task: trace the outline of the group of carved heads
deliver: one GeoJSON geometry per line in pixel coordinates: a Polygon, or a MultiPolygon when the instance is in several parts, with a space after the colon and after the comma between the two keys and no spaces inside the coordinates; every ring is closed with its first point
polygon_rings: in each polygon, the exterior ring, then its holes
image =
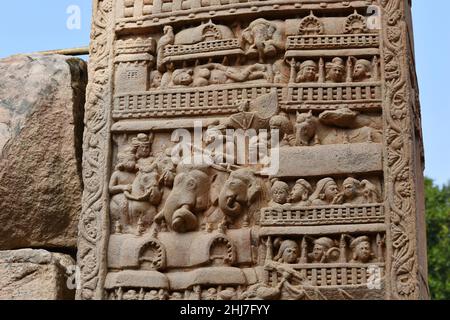
{"type": "Polygon", "coordinates": [[[377,81],[379,77],[378,58],[376,57],[372,58],[372,60],[352,57],[343,58],[339,57],[336,57],[326,62],[322,57],[318,61],[312,60],[306,60],[302,62],[298,62],[294,59],[290,60],[292,76],[290,82],[301,83],[341,83],[377,81]]]}
{"type": "Polygon", "coordinates": [[[329,205],[352,204],[356,205],[380,203],[380,193],[378,189],[373,183],[368,180],[360,180],[350,177],[343,181],[341,188],[337,185],[336,181],[329,177],[319,180],[316,184],[315,190],[312,186],[311,183],[304,179],[298,179],[291,188],[288,183],[275,179],[272,180],[271,193],[272,199],[269,206],[273,207],[284,206],[320,206],[329,205]]]}
{"type": "Polygon", "coordinates": [[[273,258],[274,261],[287,264],[322,263],[363,263],[384,262],[384,247],[385,243],[384,236],[378,234],[375,236],[369,235],[351,236],[343,233],[339,238],[334,237],[322,236],[316,237],[304,236],[300,242],[294,239],[286,239],[278,238],[274,240],[273,247],[277,250],[276,254],[273,258]]]}

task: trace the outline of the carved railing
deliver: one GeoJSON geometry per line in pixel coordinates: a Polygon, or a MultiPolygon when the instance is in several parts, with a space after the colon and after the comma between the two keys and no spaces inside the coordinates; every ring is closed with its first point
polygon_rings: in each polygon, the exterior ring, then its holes
{"type": "MultiPolygon", "coordinates": [[[[375,271],[377,276],[383,277],[385,273],[385,263],[379,263],[362,264],[358,263],[339,263],[337,264],[310,264],[288,265],[292,268],[297,271],[302,275],[310,282],[312,286],[323,287],[364,286],[362,285],[367,285],[370,278],[374,278],[375,271]]],[[[281,282],[281,275],[275,270],[269,272],[270,277],[277,282],[281,282]]]]}
{"type": "Polygon", "coordinates": [[[169,57],[176,56],[192,54],[205,53],[217,51],[240,50],[241,52],[241,47],[238,39],[224,39],[226,40],[221,40],[207,41],[195,44],[189,45],[169,45],[165,47],[164,54],[165,57],[169,57]]]}
{"type": "Polygon", "coordinates": [[[302,226],[325,225],[352,224],[377,223],[384,223],[385,219],[384,209],[382,204],[370,204],[366,205],[338,205],[318,207],[280,208],[263,208],[261,214],[261,226],[302,226]]]}
{"type": "Polygon", "coordinates": [[[283,104],[283,108],[288,110],[307,109],[307,110],[314,109],[322,110],[335,109],[344,104],[353,109],[367,110],[368,109],[377,109],[381,108],[381,85],[377,82],[372,82],[368,83],[319,84],[314,83],[294,84],[288,84],[286,99],[283,104]]]}
{"type": "Polygon", "coordinates": [[[289,36],[287,39],[286,50],[317,49],[331,49],[336,48],[340,49],[345,48],[364,48],[373,47],[378,48],[380,43],[379,34],[346,34],[344,35],[319,35],[289,36]]]}
{"type": "Polygon", "coordinates": [[[281,86],[270,84],[235,84],[231,85],[224,85],[219,88],[215,87],[193,88],[181,88],[151,91],[139,93],[120,94],[116,96],[113,111],[113,117],[118,119],[148,117],[171,117],[185,115],[231,114],[238,111],[237,107],[235,103],[241,100],[253,100],[261,96],[268,94],[275,88],[278,92],[279,99],[281,100],[281,86]]]}

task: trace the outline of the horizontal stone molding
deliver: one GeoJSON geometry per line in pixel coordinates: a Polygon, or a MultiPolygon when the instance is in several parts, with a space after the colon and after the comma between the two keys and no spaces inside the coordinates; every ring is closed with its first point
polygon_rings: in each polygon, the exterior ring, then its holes
{"type": "Polygon", "coordinates": [[[382,204],[370,204],[366,205],[342,205],[303,207],[295,207],[278,209],[276,208],[263,208],[261,214],[261,226],[304,226],[327,225],[355,224],[374,223],[384,223],[385,219],[384,208],[382,204]]]}
{"type": "MultiPolygon", "coordinates": [[[[228,4],[222,4],[218,1],[213,2],[208,6],[202,6],[200,0],[191,1],[190,4],[183,4],[181,0],[177,0],[168,3],[164,3],[160,0],[154,1],[153,5],[144,5],[142,0],[135,1],[130,5],[124,5],[124,0],[119,0],[117,6],[116,31],[121,32],[138,28],[155,28],[170,23],[186,21],[198,21],[204,19],[209,19],[215,17],[228,17],[266,13],[282,13],[286,11],[307,14],[312,10],[327,8],[334,9],[350,8],[350,4],[339,0],[323,0],[319,2],[314,0],[274,0],[262,1],[254,0],[246,1],[230,0],[228,4]]],[[[351,8],[364,8],[368,5],[367,1],[361,0],[351,2],[351,8]]]]}
{"type": "MultiPolygon", "coordinates": [[[[348,48],[379,48],[380,43],[379,34],[346,34],[342,35],[315,35],[293,36],[287,37],[286,50],[299,50],[332,49],[339,48],[337,49],[348,48]]],[[[322,57],[323,52],[321,52],[322,57]]]]}
{"type": "Polygon", "coordinates": [[[355,225],[324,226],[292,226],[288,228],[284,227],[261,227],[259,234],[260,237],[271,236],[286,236],[293,235],[291,236],[300,235],[322,235],[331,234],[354,233],[367,233],[386,232],[386,225],[378,223],[377,224],[355,225]]]}
{"type": "Polygon", "coordinates": [[[280,148],[280,153],[279,170],[276,177],[305,177],[335,175],[368,173],[375,172],[381,172],[383,168],[382,153],[382,145],[377,143],[357,143],[353,144],[326,145],[307,147],[300,147],[280,148]]]}

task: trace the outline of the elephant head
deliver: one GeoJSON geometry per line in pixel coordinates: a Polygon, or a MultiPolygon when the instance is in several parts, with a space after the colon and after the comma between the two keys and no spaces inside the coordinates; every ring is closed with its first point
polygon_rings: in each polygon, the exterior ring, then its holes
{"type": "Polygon", "coordinates": [[[252,204],[255,200],[261,189],[253,172],[248,169],[239,169],[239,170],[232,172],[221,191],[219,197],[219,206],[225,215],[229,217],[234,218],[238,216],[243,212],[245,208],[252,204]]]}
{"type": "Polygon", "coordinates": [[[203,171],[194,169],[187,172],[182,172],[176,175],[173,188],[162,210],[155,219],[156,223],[160,223],[164,220],[169,227],[174,231],[181,233],[193,231],[197,229],[198,225],[198,220],[196,214],[207,209],[209,202],[210,177],[203,171]]]}

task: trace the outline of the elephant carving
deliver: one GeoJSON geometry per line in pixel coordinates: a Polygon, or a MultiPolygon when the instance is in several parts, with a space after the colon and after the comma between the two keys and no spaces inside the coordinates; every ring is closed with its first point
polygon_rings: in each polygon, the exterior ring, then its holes
{"type": "Polygon", "coordinates": [[[251,57],[255,56],[259,57],[259,62],[264,63],[265,59],[271,57],[275,56],[277,52],[284,49],[285,41],[285,27],[283,22],[279,21],[269,21],[261,18],[252,22],[247,29],[244,30],[241,37],[241,42],[246,51],[247,55],[251,57]]]}
{"type": "Polygon", "coordinates": [[[180,233],[184,233],[194,231],[198,228],[198,221],[197,214],[208,209],[209,202],[210,177],[204,172],[198,169],[194,169],[187,172],[182,172],[176,175],[173,188],[162,210],[155,218],[155,222],[160,224],[164,221],[171,230],[180,233]]]}
{"type": "Polygon", "coordinates": [[[239,169],[239,170],[232,172],[221,191],[219,195],[219,207],[227,218],[235,219],[244,212],[245,208],[249,207],[256,199],[256,198],[261,191],[261,186],[259,185],[255,175],[250,169],[239,169]]]}

